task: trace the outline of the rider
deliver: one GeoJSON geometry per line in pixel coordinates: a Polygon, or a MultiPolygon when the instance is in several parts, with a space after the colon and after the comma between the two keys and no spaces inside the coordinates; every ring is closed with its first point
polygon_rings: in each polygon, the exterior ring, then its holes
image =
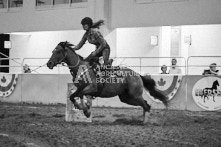
{"type": "Polygon", "coordinates": [[[108,44],[104,38],[98,30],[99,26],[101,26],[104,22],[103,20],[99,20],[98,22],[93,23],[93,21],[90,17],[86,17],[82,19],[81,23],[84,30],[86,31],[78,45],[77,44],[74,48],[75,50],[79,50],[85,43],[87,41],[90,43],[95,45],[96,46],[96,50],[91,53],[86,59],[87,61],[91,62],[91,59],[95,58],[93,57],[98,57],[98,58],[103,56],[104,64],[104,66],[111,65],[111,60],[109,60],[110,52],[110,48],[108,44]]]}

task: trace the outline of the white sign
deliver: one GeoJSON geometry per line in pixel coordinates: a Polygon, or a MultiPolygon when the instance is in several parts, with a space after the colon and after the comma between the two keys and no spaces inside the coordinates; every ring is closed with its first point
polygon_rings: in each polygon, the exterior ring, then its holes
{"type": "Polygon", "coordinates": [[[184,38],[184,42],[190,45],[191,45],[191,35],[189,36],[185,36],[184,38]]]}
{"type": "Polygon", "coordinates": [[[158,45],[158,36],[151,36],[151,45],[158,45]]]}
{"type": "Polygon", "coordinates": [[[206,110],[208,110],[212,111],[221,109],[221,87],[218,85],[221,83],[221,79],[218,77],[205,77],[196,82],[192,90],[192,95],[195,102],[198,106],[206,110]]]}
{"type": "Polygon", "coordinates": [[[4,41],[4,48],[11,49],[12,45],[11,46],[11,41],[4,41]]]}

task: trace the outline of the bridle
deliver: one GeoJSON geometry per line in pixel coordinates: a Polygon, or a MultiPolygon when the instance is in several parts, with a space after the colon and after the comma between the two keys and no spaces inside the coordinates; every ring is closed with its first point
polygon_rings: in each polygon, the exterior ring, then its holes
{"type": "MultiPolygon", "coordinates": [[[[67,53],[68,54],[65,48],[67,43],[66,41],[64,45],[58,45],[62,48],[62,52],[64,56],[62,59],[57,62],[57,64],[61,64],[63,61],[64,63],[67,57],[67,53]]],[[[80,58],[79,57],[73,50],[68,47],[66,47],[76,54],[77,58],[77,63],[76,64],[72,66],[69,66],[67,67],[74,68],[78,66],[80,62],[80,58]]],[[[56,48],[55,49],[56,51],[56,48]]]]}
{"type": "MultiPolygon", "coordinates": [[[[56,63],[59,64],[60,64],[65,61],[67,56],[67,52],[65,51],[64,53],[62,50],[62,54],[64,54],[64,57],[60,60],[56,63]]],[[[56,48],[55,49],[56,51],[56,48]]],[[[63,49],[63,48],[62,47],[62,49],[63,49]]]]}

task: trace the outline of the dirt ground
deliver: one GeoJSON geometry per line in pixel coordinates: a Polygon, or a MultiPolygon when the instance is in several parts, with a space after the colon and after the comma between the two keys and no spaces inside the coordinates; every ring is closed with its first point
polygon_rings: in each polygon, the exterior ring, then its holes
{"type": "Polygon", "coordinates": [[[48,106],[44,105],[16,104],[0,103],[0,146],[3,147],[101,147],[119,147],[123,146],[130,147],[187,147],[217,147],[221,146],[221,112],[199,112],[181,111],[169,110],[165,115],[165,111],[161,110],[152,110],[150,115],[149,122],[145,125],[142,124],[142,109],[136,108],[92,108],[93,118],[92,117],[93,123],[81,123],[65,122],[65,105],[48,106]]]}

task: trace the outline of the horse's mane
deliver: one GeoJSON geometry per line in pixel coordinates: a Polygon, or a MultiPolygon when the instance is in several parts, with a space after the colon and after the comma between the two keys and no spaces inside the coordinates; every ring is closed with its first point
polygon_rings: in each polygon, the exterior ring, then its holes
{"type": "MultiPolygon", "coordinates": [[[[61,42],[58,44],[64,47],[65,46],[72,49],[73,51],[72,46],[76,46],[75,45],[67,41],[62,41],[64,42],[61,42]]],[[[79,56],[81,60],[85,60],[84,59],[81,55],[78,54],[78,56],[79,56]]]]}
{"type": "Polygon", "coordinates": [[[74,45],[67,41],[62,41],[64,42],[60,42],[59,45],[64,46],[62,47],[66,46],[70,48],[70,47],[74,46],[74,45]]]}

